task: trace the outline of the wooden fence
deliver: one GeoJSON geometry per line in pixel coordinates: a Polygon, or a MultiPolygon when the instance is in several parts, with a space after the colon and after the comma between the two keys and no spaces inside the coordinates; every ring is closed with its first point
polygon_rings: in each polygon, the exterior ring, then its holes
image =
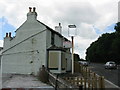
{"type": "Polygon", "coordinates": [[[102,76],[100,76],[90,70],[88,67],[80,65],[78,62],[75,62],[75,66],[74,64],[75,68],[75,71],[74,69],[75,73],[79,73],[82,74],[83,77],[78,77],[80,76],[76,77],[64,77],[65,80],[75,85],[80,86],[80,85],[84,87],[82,88],[90,88],[94,89],[92,88],[98,89],[96,88],[104,89],[105,88],[105,84],[104,77],[102,76]]]}
{"type": "Polygon", "coordinates": [[[79,87],[69,82],[65,82],[67,81],[59,77],[59,75],[56,75],[52,73],[48,72],[49,76],[49,81],[52,85],[53,86],[55,87],[55,90],[63,89],[68,90],[82,90],[82,87],[79,87]]]}
{"type": "Polygon", "coordinates": [[[84,88],[93,88],[91,89],[95,88],[95,89],[99,88],[103,88],[104,89],[105,88],[103,82],[104,84],[103,80],[104,82],[104,78],[102,77],[100,77],[97,79],[98,78],[86,79],[82,77],[65,77],[64,79],[72,84],[76,85],[77,86],[82,86],[84,88]]]}

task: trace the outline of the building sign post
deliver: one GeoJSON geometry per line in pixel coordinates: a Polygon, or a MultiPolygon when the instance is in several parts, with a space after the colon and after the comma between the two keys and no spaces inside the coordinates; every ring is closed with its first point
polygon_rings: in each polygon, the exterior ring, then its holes
{"type": "Polygon", "coordinates": [[[74,37],[76,33],[76,25],[68,25],[68,33],[72,40],[72,74],[74,74],[74,37]]]}

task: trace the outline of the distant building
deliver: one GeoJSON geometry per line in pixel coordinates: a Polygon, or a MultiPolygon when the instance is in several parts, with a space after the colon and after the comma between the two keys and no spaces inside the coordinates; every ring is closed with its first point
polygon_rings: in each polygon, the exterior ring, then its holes
{"type": "Polygon", "coordinates": [[[71,71],[71,57],[70,48],[63,48],[63,42],[65,41],[69,41],[69,40],[61,35],[61,24],[55,28],[59,31],[56,31],[54,30],[49,27],[41,22],[37,20],[37,14],[35,9],[34,7],[32,12],[32,8],[29,8],[29,12],[27,14],[27,20],[14,32],[16,32],[16,36],[15,37],[11,37],[11,33],[6,33],[6,37],[4,39],[4,47],[2,55],[2,72],[5,73],[11,73],[28,74],[32,74],[37,75],[39,71],[39,70],[42,66],[43,65],[52,72],[57,73],[64,73],[67,71],[71,71]]]}

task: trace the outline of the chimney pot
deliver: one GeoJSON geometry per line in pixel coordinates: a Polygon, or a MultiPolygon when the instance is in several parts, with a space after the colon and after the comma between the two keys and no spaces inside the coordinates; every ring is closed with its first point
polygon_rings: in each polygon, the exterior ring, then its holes
{"type": "Polygon", "coordinates": [[[30,13],[32,8],[30,7],[29,7],[29,11],[30,13]]]}
{"type": "Polygon", "coordinates": [[[59,23],[59,26],[61,26],[61,23],[59,23]]]}
{"type": "Polygon", "coordinates": [[[9,32],[9,37],[11,37],[11,32],[9,32]]]}
{"type": "Polygon", "coordinates": [[[6,37],[8,37],[8,33],[6,33],[6,37]]]}
{"type": "Polygon", "coordinates": [[[33,8],[33,12],[35,12],[36,8],[34,6],[33,8]]]}

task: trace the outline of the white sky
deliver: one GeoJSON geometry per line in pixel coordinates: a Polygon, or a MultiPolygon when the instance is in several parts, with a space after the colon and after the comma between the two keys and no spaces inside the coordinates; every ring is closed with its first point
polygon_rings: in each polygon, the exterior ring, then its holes
{"type": "MultiPolygon", "coordinates": [[[[92,42],[96,40],[99,36],[95,31],[93,28],[93,25],[102,31],[108,26],[114,23],[116,23],[118,18],[117,14],[118,2],[120,0],[0,0],[0,17],[4,16],[4,17],[8,19],[8,22],[17,28],[26,20],[26,15],[28,11],[28,7],[36,7],[36,9],[38,16],[38,20],[44,23],[50,27],[54,29],[55,26],[58,25],[59,22],[62,23],[62,31],[63,35],[69,38],[67,33],[68,31],[67,26],[70,24],[75,24],[77,27],[77,35],[75,38],[75,52],[79,54],[81,58],[85,58],[85,51],[91,43],[92,42]]],[[[1,45],[1,40],[0,42],[0,47],[1,45]]]]}

